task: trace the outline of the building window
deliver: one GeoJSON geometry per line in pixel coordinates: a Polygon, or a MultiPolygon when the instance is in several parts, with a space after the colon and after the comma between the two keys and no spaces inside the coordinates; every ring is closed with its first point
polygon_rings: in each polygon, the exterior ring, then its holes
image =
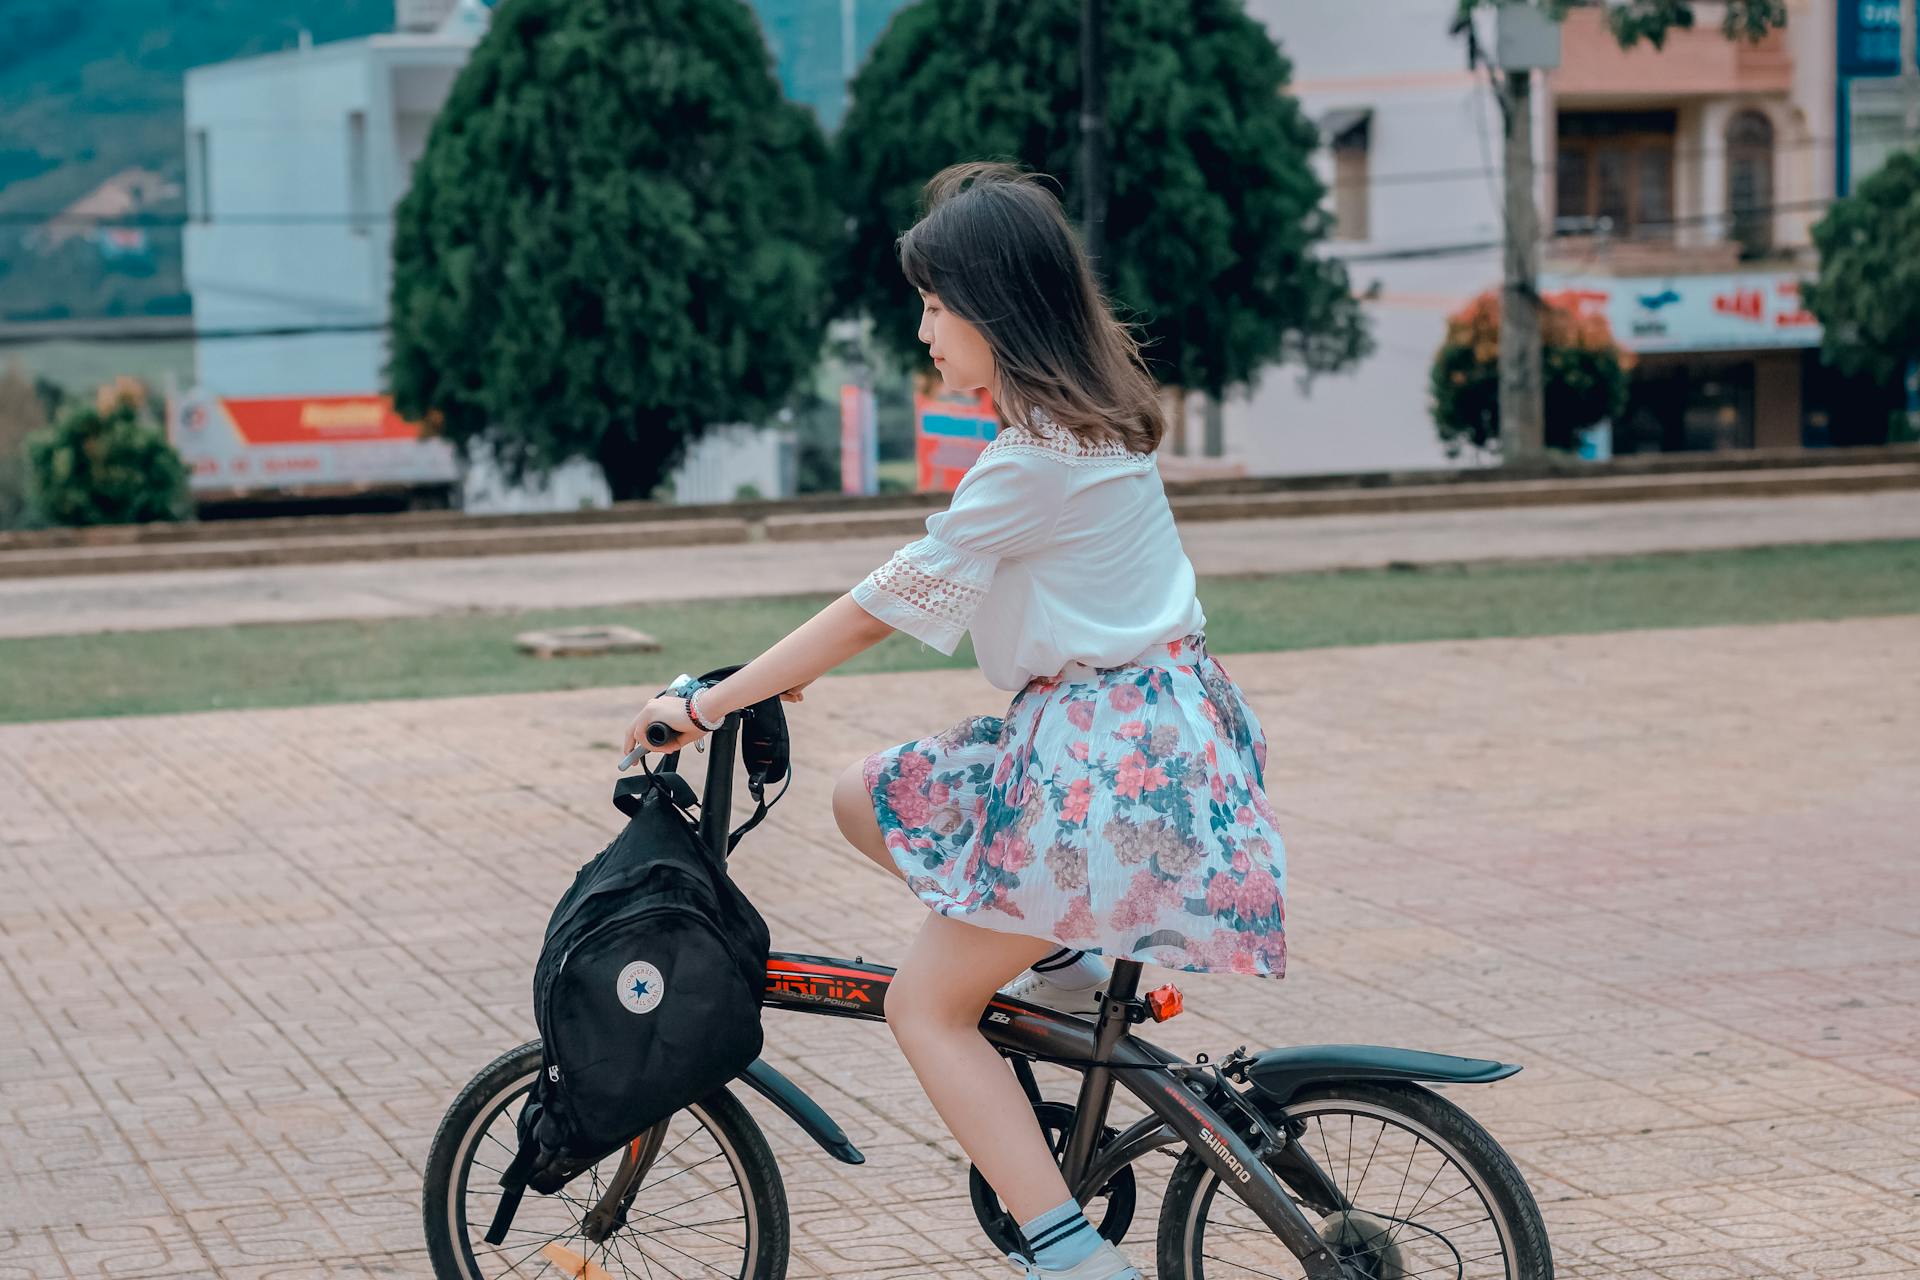
{"type": "Polygon", "coordinates": [[[366,114],[360,111],[352,111],[347,115],[347,147],[349,214],[349,227],[353,234],[364,235],[369,234],[371,223],[371,207],[369,185],[366,114]]]}
{"type": "Polygon", "coordinates": [[[1760,111],[1749,109],[1735,114],[1726,129],[1727,179],[1726,205],[1730,222],[1730,237],[1741,246],[1743,258],[1759,258],[1771,252],[1773,243],[1774,163],[1775,133],[1770,119],[1760,111]]]}
{"type": "Polygon", "coordinates": [[[1333,159],[1332,202],[1335,221],[1333,238],[1346,241],[1364,241],[1370,238],[1370,110],[1363,108],[1344,108],[1329,112],[1320,122],[1333,159]]]}
{"type": "Polygon", "coordinates": [[[201,128],[192,130],[188,159],[188,184],[189,218],[203,222],[210,219],[209,142],[207,129],[201,128]]]}
{"type": "Polygon", "coordinates": [[[1601,232],[1637,238],[1671,238],[1673,227],[1673,171],[1677,115],[1671,111],[1639,112],[1566,112],[1559,115],[1555,180],[1555,219],[1570,232],[1601,232]]]}

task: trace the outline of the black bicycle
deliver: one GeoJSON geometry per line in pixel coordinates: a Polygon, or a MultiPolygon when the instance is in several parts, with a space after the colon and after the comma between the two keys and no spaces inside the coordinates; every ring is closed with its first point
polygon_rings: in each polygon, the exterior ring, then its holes
{"type": "MultiPolygon", "coordinates": [[[[1121,1243],[1137,1216],[1135,1163],[1152,1151],[1178,1152],[1157,1219],[1159,1280],[1297,1277],[1322,1280],[1551,1280],[1551,1254],[1539,1210],[1515,1165],[1474,1119],[1422,1083],[1485,1084],[1516,1074],[1517,1065],[1372,1045],[1300,1045],[1186,1061],[1133,1034],[1135,1026],[1180,1012],[1176,987],[1140,994],[1141,964],[1117,961],[1095,1018],[1083,1018],[1000,997],[983,1012],[981,1031],[1012,1065],[1058,1155],[1066,1182],[1105,1238],[1121,1243]],[[1073,1102],[1044,1098],[1032,1064],[1050,1062],[1081,1073],[1073,1102]],[[1136,1096],[1149,1114],[1121,1131],[1107,1123],[1116,1084],[1136,1096]]],[[[593,1280],[713,1277],[778,1280],[786,1274],[791,1225],[781,1175],[759,1127],[727,1086],[652,1128],[551,1197],[529,1197],[501,1246],[482,1240],[502,1195],[497,1180],[517,1149],[515,1121],[543,1061],[537,1039],[502,1054],[464,1087],[439,1125],[426,1166],[423,1220],[435,1273],[442,1280],[494,1280],[551,1275],[593,1280]]],[[[774,952],[764,1008],[881,1021],[893,969],[856,960],[774,952]]],[[[761,1060],[736,1080],[769,1100],[838,1161],[864,1163],[842,1130],[800,1087],[761,1060]]],[[[698,828],[719,856],[725,857],[740,720],[732,715],[712,738],[698,828]]],[[[987,1238],[1004,1252],[1025,1251],[1016,1224],[975,1170],[972,1203],[987,1238]]]]}

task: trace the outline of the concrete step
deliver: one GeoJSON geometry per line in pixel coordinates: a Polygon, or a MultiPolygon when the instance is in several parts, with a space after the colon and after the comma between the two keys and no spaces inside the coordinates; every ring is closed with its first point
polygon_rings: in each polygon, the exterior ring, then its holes
{"type": "MultiPolygon", "coordinates": [[[[277,540],[306,540],[364,534],[401,536],[494,529],[547,529],[576,526],[655,524],[693,520],[783,521],[792,517],[878,517],[907,514],[919,518],[943,504],[942,495],[894,494],[867,497],[819,493],[795,499],[687,505],[635,501],[604,509],[504,515],[471,515],[451,510],[345,515],[320,515],[0,532],[0,552],[277,540]]],[[[1530,478],[1548,482],[1804,471],[1903,463],[1920,465],[1920,445],[1906,444],[1838,450],[1758,450],[1732,454],[1671,454],[1626,456],[1598,464],[1558,458],[1530,478]]],[[[1249,477],[1168,482],[1167,491],[1176,497],[1292,494],[1492,486],[1525,481],[1497,466],[1378,472],[1249,477]]]]}
{"type": "MultiPolygon", "coordinates": [[[[622,522],[599,520],[554,524],[384,530],[304,537],[252,537],[146,544],[134,543],[0,550],[0,578],[13,578],[412,558],[484,556],[745,542],[763,538],[784,543],[867,537],[909,539],[924,530],[925,509],[886,508],[622,522]]],[[[1734,472],[1659,474],[1293,491],[1174,493],[1170,502],[1182,522],[1713,498],[1746,498],[1779,495],[1920,490],[1920,463],[1904,462],[1862,466],[1758,469],[1734,472]]]]}
{"type": "Polygon", "coordinates": [[[741,520],[683,520],[604,525],[576,525],[529,529],[435,530],[404,534],[360,534],[302,539],[259,539],[135,546],[80,547],[61,550],[0,551],[0,579],[87,574],[142,572],[397,559],[488,556],[745,542],[750,538],[750,527],[741,520]]]}

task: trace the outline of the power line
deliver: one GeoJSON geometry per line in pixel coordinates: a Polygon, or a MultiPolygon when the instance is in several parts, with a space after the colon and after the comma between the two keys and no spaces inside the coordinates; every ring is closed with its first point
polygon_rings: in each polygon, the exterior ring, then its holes
{"type": "Polygon", "coordinates": [[[354,335],[384,333],[391,327],[387,322],[363,322],[351,324],[308,324],[247,328],[194,329],[189,322],[175,327],[100,328],[94,331],[79,325],[73,329],[58,329],[44,325],[11,330],[0,326],[0,348],[60,341],[129,344],[189,341],[193,342],[298,337],[325,335],[354,335]]]}
{"type": "MultiPolygon", "coordinates": [[[[11,328],[0,326],[0,347],[23,346],[52,341],[70,341],[123,344],[180,341],[219,341],[385,333],[391,328],[387,322],[370,322],[194,329],[189,322],[149,324],[134,328],[104,326],[94,329],[81,322],[69,329],[44,322],[11,328]]],[[[1501,239],[1480,240],[1368,250],[1330,255],[1345,265],[1439,260],[1478,255],[1500,250],[1501,239]]],[[[1831,206],[1838,198],[1778,203],[1741,210],[1636,222],[1635,230],[1650,228],[1673,229],[1725,222],[1739,216],[1768,216],[1781,213],[1816,211],[1831,206]]],[[[1541,238],[1544,245],[1585,241],[1587,262],[1599,261],[1610,247],[1660,241],[1644,236],[1625,235],[1614,237],[1607,228],[1563,227],[1541,238]]]]}
{"type": "MultiPolygon", "coordinates": [[[[263,226],[342,225],[365,227],[393,222],[391,212],[314,211],[196,214],[188,212],[136,213],[104,216],[68,209],[53,211],[0,210],[0,226],[57,226],[63,224],[173,231],[188,226],[263,226]]],[[[1326,181],[1328,189],[1356,186],[1378,187],[1450,183],[1498,177],[1498,168],[1488,161],[1478,166],[1379,173],[1326,181]]],[[[1771,149],[1775,153],[1839,146],[1838,136],[1813,136],[1775,141],[1771,149]]],[[[1853,129],[1848,143],[1910,140],[1904,128],[1894,126],[1883,130],[1853,129]]],[[[1718,143],[1710,146],[1671,148],[1675,163],[1729,154],[1730,148],[1718,143]]],[[[1535,166],[1536,172],[1549,178],[1557,173],[1557,160],[1548,156],[1535,166]]]]}

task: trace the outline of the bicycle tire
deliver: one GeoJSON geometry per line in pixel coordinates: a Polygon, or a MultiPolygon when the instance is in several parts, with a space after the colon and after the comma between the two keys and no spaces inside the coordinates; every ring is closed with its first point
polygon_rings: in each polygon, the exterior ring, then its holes
{"type": "MultiPolygon", "coordinates": [[[[1283,1115],[1294,1118],[1345,1114],[1380,1119],[1383,1136],[1387,1121],[1407,1129],[1455,1163],[1478,1192],[1504,1250],[1505,1280],[1553,1280],[1551,1252],[1545,1228],[1532,1194],[1510,1157],[1475,1120],[1452,1102],[1416,1084],[1396,1082],[1353,1082],[1310,1087],[1283,1107],[1262,1108],[1277,1127],[1283,1115]]],[[[1278,1239],[1269,1236],[1271,1257],[1296,1268],[1290,1272],[1248,1267],[1206,1257],[1205,1230],[1219,1184],[1218,1176],[1190,1150],[1181,1155],[1166,1187],[1159,1224],[1158,1271],[1161,1280],[1234,1280],[1247,1275],[1300,1275],[1299,1264],[1278,1239]]],[[[1376,1280],[1393,1280],[1396,1271],[1410,1273],[1397,1259],[1391,1264],[1374,1263],[1376,1280]]],[[[1398,1197],[1393,1210],[1355,1215],[1376,1222],[1400,1222],[1398,1197]]],[[[1352,1219],[1336,1225],[1331,1215],[1322,1220],[1323,1237],[1330,1223],[1336,1235],[1352,1229],[1352,1219]]],[[[1385,1248],[1391,1248],[1399,1227],[1388,1224],[1385,1248]]],[[[1423,1280],[1449,1274],[1420,1267],[1423,1280]]],[[[1498,1275],[1490,1266],[1471,1275],[1498,1275]]],[[[1365,1256],[1381,1258],[1378,1245],[1365,1256]]]]}
{"type": "MultiPolygon", "coordinates": [[[[542,1068],[540,1041],[534,1040],[501,1054],[466,1085],[445,1113],[432,1142],[425,1170],[422,1211],[429,1255],[436,1280],[495,1280],[481,1269],[468,1237],[486,1229],[486,1223],[468,1224],[464,1208],[466,1186],[485,1125],[528,1089],[542,1068]]],[[[724,1086],[680,1112],[709,1133],[728,1162],[748,1213],[747,1242],[739,1280],[784,1280],[790,1243],[790,1222],[783,1181],[764,1136],[748,1111],[724,1086]]],[[[644,1280],[648,1272],[627,1273],[644,1280]]],[[[528,1193],[527,1203],[535,1203],[536,1193],[528,1193]]]]}

